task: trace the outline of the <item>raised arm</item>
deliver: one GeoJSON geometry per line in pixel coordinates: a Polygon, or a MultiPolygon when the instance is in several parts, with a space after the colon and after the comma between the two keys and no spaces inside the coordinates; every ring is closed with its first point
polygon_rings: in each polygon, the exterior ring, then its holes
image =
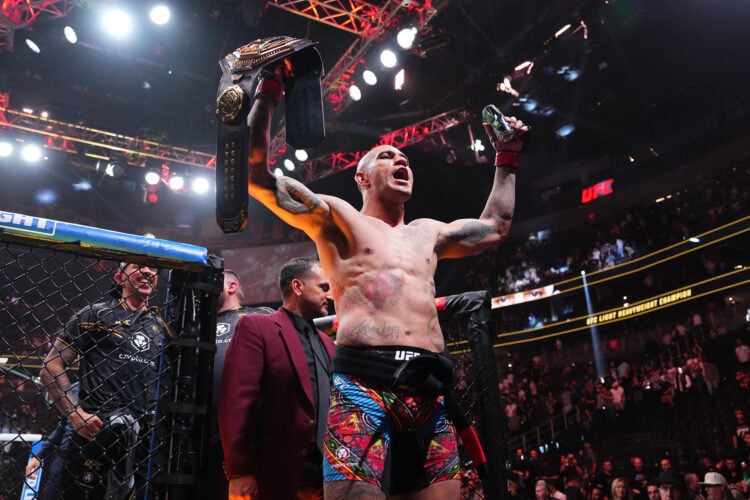
{"type": "MultiPolygon", "coordinates": [[[[250,139],[248,167],[249,177],[248,193],[258,200],[288,224],[302,230],[314,239],[327,224],[331,223],[330,210],[326,202],[299,181],[285,176],[276,177],[269,169],[268,162],[271,122],[274,110],[283,95],[283,86],[277,79],[266,76],[259,85],[248,119],[250,139]]],[[[277,74],[282,70],[278,67],[277,74]]]]}
{"type": "Polygon", "coordinates": [[[495,174],[492,188],[482,213],[478,219],[460,219],[447,224],[441,230],[436,247],[438,258],[457,258],[467,256],[498,245],[507,235],[510,229],[515,206],[515,197],[516,175],[519,154],[523,147],[522,136],[529,128],[513,117],[505,117],[509,124],[516,132],[515,138],[507,143],[500,140],[490,126],[485,123],[484,127],[497,152],[495,159],[495,174]]]}

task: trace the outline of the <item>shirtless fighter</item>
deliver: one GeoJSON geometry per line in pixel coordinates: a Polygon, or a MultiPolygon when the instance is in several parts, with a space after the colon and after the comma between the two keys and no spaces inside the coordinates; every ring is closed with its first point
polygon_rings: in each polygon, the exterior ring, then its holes
{"type": "Polygon", "coordinates": [[[445,223],[430,219],[419,219],[406,224],[404,204],[411,198],[413,177],[408,158],[394,146],[380,145],[368,152],[359,163],[354,177],[364,201],[360,211],[338,197],[316,194],[295,179],[273,176],[267,164],[272,114],[284,91],[279,68],[274,79],[269,74],[260,82],[248,119],[250,137],[249,168],[249,192],[285,222],[304,231],[315,243],[325,272],[329,277],[339,322],[336,352],[332,365],[331,401],[324,451],[325,499],[404,497],[446,499],[459,498],[460,486],[456,436],[438,396],[450,387],[452,371],[449,357],[443,355],[444,341],[436,313],[434,276],[438,259],[464,257],[490,248],[500,243],[508,234],[515,205],[515,182],[522,136],[528,129],[519,119],[506,118],[516,135],[508,142],[501,141],[487,124],[483,124],[497,152],[493,187],[481,217],[445,223]]]}

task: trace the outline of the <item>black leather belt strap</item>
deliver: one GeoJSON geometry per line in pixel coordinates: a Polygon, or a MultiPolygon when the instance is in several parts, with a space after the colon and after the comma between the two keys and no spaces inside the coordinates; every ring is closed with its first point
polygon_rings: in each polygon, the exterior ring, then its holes
{"type": "Polygon", "coordinates": [[[249,133],[246,122],[254,97],[255,88],[259,80],[258,76],[265,67],[281,64],[287,66],[286,101],[287,142],[295,148],[306,148],[316,146],[325,137],[323,121],[321,85],[320,80],[323,75],[322,60],[313,41],[283,36],[278,36],[256,40],[237,49],[223,58],[219,63],[222,71],[217,97],[216,111],[218,124],[216,164],[216,221],[225,233],[238,233],[245,227],[248,221],[247,166],[249,151],[249,133]]]}
{"type": "Polygon", "coordinates": [[[450,357],[442,354],[430,353],[422,353],[406,361],[396,360],[366,349],[360,349],[337,345],[330,371],[373,379],[386,384],[390,387],[428,396],[444,395],[451,389],[453,380],[453,366],[450,357]]]}

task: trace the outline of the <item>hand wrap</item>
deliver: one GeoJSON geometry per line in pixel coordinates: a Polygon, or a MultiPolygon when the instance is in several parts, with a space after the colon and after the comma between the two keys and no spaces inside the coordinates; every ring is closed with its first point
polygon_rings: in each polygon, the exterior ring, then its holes
{"type": "Polygon", "coordinates": [[[519,168],[520,153],[512,151],[497,151],[495,158],[494,166],[509,166],[515,168],[519,168]]]}
{"type": "Polygon", "coordinates": [[[262,95],[268,97],[273,101],[275,105],[278,105],[285,92],[284,85],[272,78],[264,77],[260,81],[255,90],[255,98],[262,95]]]}

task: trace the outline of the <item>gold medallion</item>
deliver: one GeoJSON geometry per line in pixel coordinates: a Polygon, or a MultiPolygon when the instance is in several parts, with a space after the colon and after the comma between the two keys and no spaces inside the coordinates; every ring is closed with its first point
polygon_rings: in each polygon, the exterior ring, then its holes
{"type": "Polygon", "coordinates": [[[244,93],[242,89],[239,85],[232,85],[223,90],[217,100],[216,112],[219,119],[224,122],[230,122],[235,120],[239,115],[244,103],[244,93]]]}

